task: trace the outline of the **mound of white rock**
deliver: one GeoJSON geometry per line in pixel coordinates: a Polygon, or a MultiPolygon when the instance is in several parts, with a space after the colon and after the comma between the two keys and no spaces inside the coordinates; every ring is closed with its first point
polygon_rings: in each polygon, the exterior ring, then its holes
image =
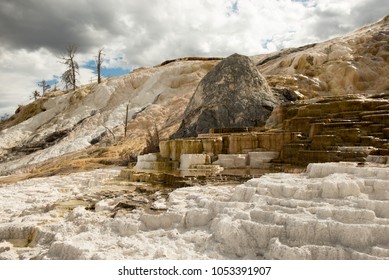
{"type": "MultiPolygon", "coordinates": [[[[185,188],[174,191],[169,198],[169,213],[163,214],[164,218],[170,217],[169,223],[165,223],[163,229],[180,228],[184,233],[193,230],[209,234],[208,246],[226,258],[305,259],[389,259],[389,171],[387,166],[361,167],[354,163],[325,163],[309,165],[306,174],[291,174],[281,173],[269,174],[257,179],[253,179],[242,185],[234,187],[207,187],[185,188]]],[[[156,230],[156,227],[149,227],[147,222],[142,222],[143,230],[156,230]]]]}
{"type": "Polygon", "coordinates": [[[97,193],[105,188],[107,178],[117,177],[118,171],[97,171],[58,177],[29,180],[0,188],[0,195],[7,198],[0,206],[3,213],[0,226],[0,259],[30,258],[41,259],[258,259],[389,259],[389,171],[386,165],[372,165],[360,166],[355,163],[325,163],[309,165],[305,174],[272,173],[249,181],[241,185],[198,186],[177,189],[170,193],[168,199],[160,198],[157,203],[163,204],[162,210],[152,211],[144,209],[124,210],[112,214],[120,198],[99,198],[94,211],[82,205],[68,211],[54,206],[75,198],[81,200],[87,196],[98,198],[97,193]]]}

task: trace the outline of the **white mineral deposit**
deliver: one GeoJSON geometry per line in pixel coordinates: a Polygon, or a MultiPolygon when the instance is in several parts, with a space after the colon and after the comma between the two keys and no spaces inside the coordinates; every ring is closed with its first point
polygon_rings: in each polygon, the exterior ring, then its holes
{"type": "Polygon", "coordinates": [[[389,96],[388,29],[389,15],[381,20],[343,36],[323,42],[250,57],[234,53],[225,58],[187,58],[168,61],[152,67],[142,67],[129,74],[81,86],[74,90],[59,90],[51,92],[18,109],[9,119],[0,122],[0,260],[35,259],[43,260],[84,259],[220,259],[389,260],[389,96]]]}
{"type": "Polygon", "coordinates": [[[306,173],[297,174],[275,173],[256,178],[240,185],[204,186],[181,188],[170,193],[168,199],[158,198],[153,205],[163,212],[147,213],[141,208],[131,211],[118,212],[112,217],[113,210],[123,197],[102,197],[101,192],[121,183],[113,180],[120,172],[116,168],[40,179],[31,179],[13,184],[3,185],[0,189],[1,202],[0,259],[200,259],[389,259],[389,174],[387,166],[376,165],[360,167],[352,163],[327,163],[323,164],[310,164],[306,173]],[[91,210],[86,205],[94,198],[95,209],[91,210]]]}

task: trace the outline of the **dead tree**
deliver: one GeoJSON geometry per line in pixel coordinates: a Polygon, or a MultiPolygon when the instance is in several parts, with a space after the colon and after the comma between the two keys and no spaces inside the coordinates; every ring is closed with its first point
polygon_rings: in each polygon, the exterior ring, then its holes
{"type": "Polygon", "coordinates": [[[60,57],[61,61],[60,62],[66,65],[67,70],[62,74],[61,78],[64,83],[66,88],[72,88],[74,91],[76,88],[76,81],[77,83],[76,75],[79,75],[79,66],[77,62],[75,60],[75,55],[77,48],[75,45],[69,45],[66,49],[67,53],[66,56],[64,55],[60,57]]]}
{"type": "Polygon", "coordinates": [[[39,92],[36,90],[32,92],[32,97],[31,95],[30,99],[34,99],[36,101],[40,96],[39,92]]]}
{"type": "Polygon", "coordinates": [[[47,83],[43,78],[42,81],[38,82],[38,86],[42,88],[42,96],[45,95],[46,90],[48,90],[51,86],[48,84],[47,83]]]}
{"type": "Polygon", "coordinates": [[[96,58],[96,62],[98,78],[98,84],[102,83],[101,82],[101,66],[103,62],[103,60],[102,60],[104,55],[103,50],[104,49],[100,49],[98,52],[98,54],[96,58]]]}
{"type": "Polygon", "coordinates": [[[58,82],[56,81],[54,85],[54,89],[53,87],[52,92],[54,92],[58,90],[57,87],[58,82]]]}

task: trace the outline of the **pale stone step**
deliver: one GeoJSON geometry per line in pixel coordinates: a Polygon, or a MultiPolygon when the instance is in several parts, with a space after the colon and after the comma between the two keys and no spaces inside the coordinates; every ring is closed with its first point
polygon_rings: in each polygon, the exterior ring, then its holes
{"type": "Polygon", "coordinates": [[[366,158],[367,163],[368,162],[370,162],[382,164],[389,164],[389,156],[370,155],[366,158]]]}
{"type": "Polygon", "coordinates": [[[211,162],[210,156],[205,154],[182,154],[180,158],[180,170],[189,170],[194,165],[203,165],[210,164],[211,162]]]}
{"type": "Polygon", "coordinates": [[[162,170],[176,170],[178,167],[179,163],[177,161],[173,161],[165,162],[167,161],[159,162],[144,162],[140,161],[139,163],[138,161],[134,168],[136,170],[157,170],[155,171],[162,170]]]}
{"type": "Polygon", "coordinates": [[[212,163],[213,164],[222,166],[224,168],[228,168],[232,169],[237,168],[245,168],[248,164],[248,155],[246,154],[219,154],[218,156],[218,160],[212,163]]]}
{"type": "Polygon", "coordinates": [[[269,163],[274,159],[278,158],[280,153],[272,151],[268,151],[266,152],[250,152],[248,153],[249,161],[249,166],[252,168],[262,168],[264,165],[264,163],[269,163]]]}
{"type": "Polygon", "coordinates": [[[202,171],[221,171],[224,169],[219,165],[211,165],[207,164],[209,165],[193,165],[189,168],[192,169],[202,171]]]}
{"type": "Polygon", "coordinates": [[[342,152],[355,152],[362,153],[366,155],[368,155],[372,152],[377,150],[376,148],[369,146],[340,146],[342,147],[338,147],[338,150],[342,152]]]}
{"type": "Polygon", "coordinates": [[[140,162],[150,162],[163,161],[162,158],[162,156],[158,153],[147,153],[149,154],[139,155],[138,154],[137,161],[140,162]]]}

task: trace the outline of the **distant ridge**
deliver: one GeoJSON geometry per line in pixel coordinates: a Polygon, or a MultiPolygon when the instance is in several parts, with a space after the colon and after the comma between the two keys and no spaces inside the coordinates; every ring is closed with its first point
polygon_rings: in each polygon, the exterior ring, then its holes
{"type": "Polygon", "coordinates": [[[168,64],[171,63],[179,61],[208,61],[217,60],[221,60],[224,58],[218,57],[186,57],[182,58],[178,58],[170,60],[167,60],[163,62],[159,65],[157,66],[163,66],[168,64]]]}

